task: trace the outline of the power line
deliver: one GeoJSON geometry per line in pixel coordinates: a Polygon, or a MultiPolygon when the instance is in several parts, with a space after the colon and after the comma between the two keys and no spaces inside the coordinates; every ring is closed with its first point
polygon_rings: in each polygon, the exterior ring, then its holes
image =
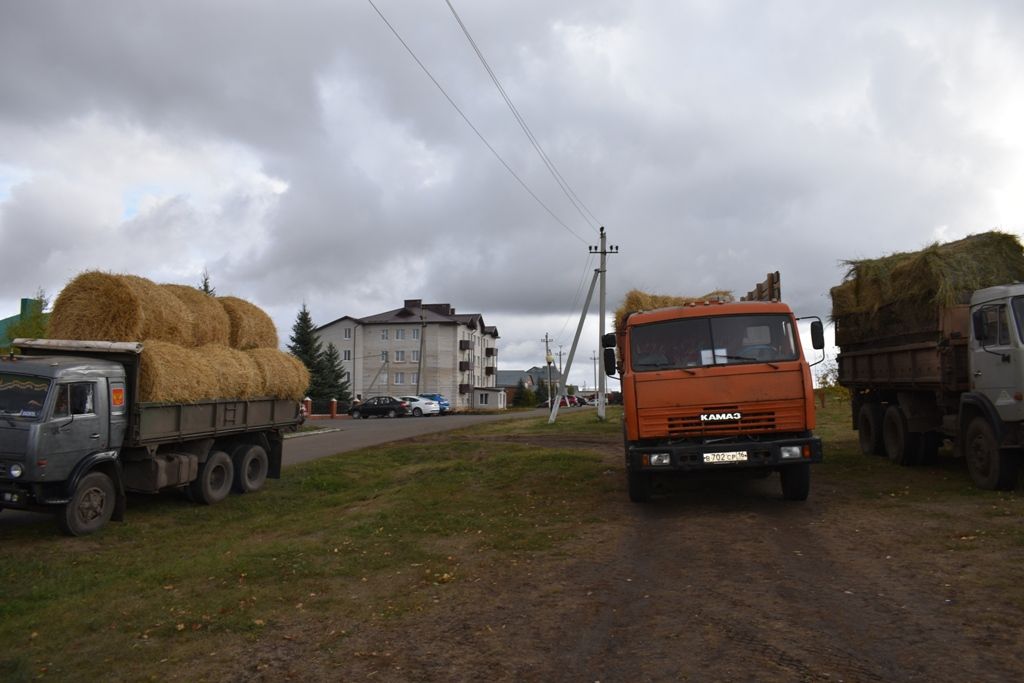
{"type": "Polygon", "coordinates": [[[579,198],[548,156],[505,90],[464,23],[450,0],[444,0],[470,44],[510,110],[536,151],[563,192],[583,219],[596,232],[595,224],[600,222],[579,198]]]}
{"type": "Polygon", "coordinates": [[[460,116],[504,167],[537,203],[558,223],[581,242],[588,243],[581,236],[574,231],[551,210],[516,173],[487,140],[445,90],[372,0],[366,0],[389,29],[460,116]]]}

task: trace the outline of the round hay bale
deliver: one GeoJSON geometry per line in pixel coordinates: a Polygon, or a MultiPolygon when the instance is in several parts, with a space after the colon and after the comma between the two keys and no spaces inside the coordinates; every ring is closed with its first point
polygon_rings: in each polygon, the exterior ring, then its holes
{"type": "Polygon", "coordinates": [[[200,347],[210,344],[228,346],[230,338],[230,320],[224,308],[216,297],[207,294],[194,287],[176,284],[161,284],[160,288],[172,294],[188,308],[191,314],[191,335],[193,345],[200,347]]]}
{"type": "Polygon", "coordinates": [[[634,289],[628,292],[622,304],[615,313],[615,323],[616,329],[620,329],[627,314],[640,311],[648,311],[662,308],[683,306],[710,301],[720,301],[733,302],[734,298],[731,292],[726,290],[716,290],[701,297],[691,297],[653,294],[634,289]]]}
{"type": "Polygon", "coordinates": [[[261,348],[244,351],[255,363],[260,371],[263,382],[264,395],[282,399],[302,400],[305,396],[309,386],[310,378],[309,372],[303,363],[293,355],[276,349],[261,348]]]}
{"type": "Polygon", "coordinates": [[[185,403],[217,398],[220,391],[219,373],[214,363],[197,350],[159,340],[144,340],[140,361],[140,401],[145,402],[181,402],[185,403]]]}
{"type": "Polygon", "coordinates": [[[255,361],[244,352],[222,345],[210,344],[196,349],[197,353],[202,356],[203,362],[215,368],[213,373],[218,381],[217,398],[253,398],[265,395],[263,376],[255,361]]]}
{"type": "Polygon", "coordinates": [[[272,320],[263,310],[251,303],[236,297],[226,296],[217,298],[224,309],[230,321],[229,344],[233,348],[244,350],[260,348],[277,349],[278,345],[278,339],[276,329],[272,320]]]}
{"type": "Polygon", "coordinates": [[[56,299],[50,319],[48,335],[57,339],[123,341],[157,340],[191,346],[192,315],[176,297],[145,278],[94,271],[86,271],[67,284],[56,299]]]}

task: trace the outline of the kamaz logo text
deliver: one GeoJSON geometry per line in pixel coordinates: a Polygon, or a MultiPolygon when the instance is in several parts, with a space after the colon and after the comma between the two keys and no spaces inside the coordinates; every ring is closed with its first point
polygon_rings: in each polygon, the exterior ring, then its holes
{"type": "Polygon", "coordinates": [[[735,412],[733,413],[719,413],[701,414],[700,417],[701,421],[717,421],[740,420],[742,416],[740,412],[735,412]]]}

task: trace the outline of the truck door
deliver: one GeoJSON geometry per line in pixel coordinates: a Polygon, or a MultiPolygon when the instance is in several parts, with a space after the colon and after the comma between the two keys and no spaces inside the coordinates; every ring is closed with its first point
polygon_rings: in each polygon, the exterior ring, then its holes
{"type": "Polygon", "coordinates": [[[1013,399],[1014,391],[1020,391],[1019,376],[1021,371],[1019,354],[1015,352],[1015,335],[1009,326],[1008,310],[1005,301],[981,305],[973,314],[980,319],[984,339],[971,338],[971,384],[973,390],[986,396],[995,406],[1004,420],[1020,419],[1009,414],[1011,410],[1019,409],[1019,403],[1013,399]]]}
{"type": "Polygon", "coordinates": [[[48,475],[56,479],[64,479],[82,458],[91,453],[107,449],[109,444],[109,425],[106,415],[106,390],[99,391],[95,381],[82,381],[57,385],[51,417],[48,427],[47,454],[49,462],[48,475]]]}

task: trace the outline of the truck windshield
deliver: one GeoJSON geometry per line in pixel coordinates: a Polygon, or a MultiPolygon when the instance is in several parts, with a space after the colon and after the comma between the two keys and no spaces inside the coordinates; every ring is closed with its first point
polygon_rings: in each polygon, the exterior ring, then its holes
{"type": "Polygon", "coordinates": [[[798,354],[791,317],[781,314],[748,315],[679,319],[638,326],[632,330],[631,365],[634,371],[640,372],[682,368],[797,360],[798,354]]]}
{"type": "Polygon", "coordinates": [[[42,414],[42,410],[50,385],[50,380],[35,377],[6,373],[0,373],[0,415],[39,419],[42,414]]]}

